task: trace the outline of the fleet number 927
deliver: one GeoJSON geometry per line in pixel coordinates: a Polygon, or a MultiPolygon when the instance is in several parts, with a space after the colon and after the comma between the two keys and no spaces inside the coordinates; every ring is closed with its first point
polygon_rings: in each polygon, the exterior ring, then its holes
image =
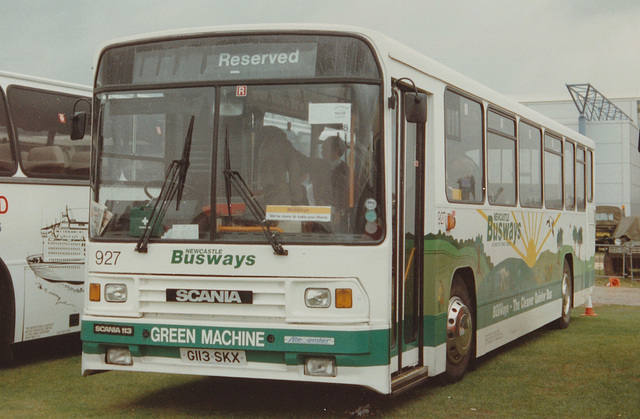
{"type": "Polygon", "coordinates": [[[97,265],[116,265],[119,257],[121,253],[120,251],[104,251],[98,250],[95,254],[95,261],[97,265]]]}

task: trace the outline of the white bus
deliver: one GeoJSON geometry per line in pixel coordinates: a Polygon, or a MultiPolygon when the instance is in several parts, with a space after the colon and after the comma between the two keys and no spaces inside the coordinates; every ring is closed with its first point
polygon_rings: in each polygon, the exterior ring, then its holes
{"type": "Polygon", "coordinates": [[[572,307],[585,301],[594,284],[593,141],[375,32],[341,26],[229,27],[166,33],[117,41],[104,47],[99,54],[93,100],[93,148],[91,220],[87,255],[88,283],[82,325],[84,375],[106,370],[176,373],[361,385],[386,394],[407,389],[432,376],[449,383],[461,378],[471,360],[550,322],[567,327],[572,307]]]}
{"type": "Polygon", "coordinates": [[[88,209],[90,140],[71,142],[70,131],[74,107],[79,111],[87,111],[90,107],[91,87],[48,80],[0,71],[0,362],[8,362],[12,359],[11,344],[14,343],[80,331],[80,316],[83,304],[84,260],[88,221],[88,209]]]}

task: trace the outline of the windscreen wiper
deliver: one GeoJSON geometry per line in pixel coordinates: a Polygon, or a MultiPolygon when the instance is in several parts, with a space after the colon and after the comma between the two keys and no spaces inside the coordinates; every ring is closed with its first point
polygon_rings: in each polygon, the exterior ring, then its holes
{"type": "Polygon", "coordinates": [[[225,167],[224,171],[225,179],[225,191],[227,207],[228,212],[227,213],[228,220],[231,222],[232,216],[232,211],[231,198],[232,194],[231,187],[231,177],[226,174],[231,171],[230,156],[228,144],[228,127],[225,127],[225,167]]]}
{"type": "Polygon", "coordinates": [[[177,193],[176,211],[178,211],[184,188],[187,172],[190,165],[190,153],[195,115],[192,115],[189,124],[184,144],[182,156],[181,160],[173,160],[167,170],[163,184],[160,193],[149,217],[149,220],[136,246],[135,251],[141,253],[147,253],[148,242],[156,226],[164,216],[169,205],[173,198],[177,193]]]}
{"type": "Polygon", "coordinates": [[[254,217],[259,223],[264,233],[272,247],[276,255],[284,256],[288,255],[288,250],[284,249],[277,234],[271,230],[266,220],[266,214],[262,207],[257,201],[239,172],[230,169],[230,156],[228,142],[228,130],[225,133],[225,168],[223,172],[225,177],[225,186],[227,189],[227,204],[230,218],[231,217],[230,188],[231,183],[234,186],[254,217]]]}

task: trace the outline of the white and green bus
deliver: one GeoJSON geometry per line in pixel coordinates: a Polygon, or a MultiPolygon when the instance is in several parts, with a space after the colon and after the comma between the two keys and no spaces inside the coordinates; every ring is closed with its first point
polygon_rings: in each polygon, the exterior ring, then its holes
{"type": "Polygon", "coordinates": [[[566,328],[572,307],[585,302],[594,284],[593,141],[373,31],[333,26],[289,25],[228,27],[181,31],[120,40],[101,48],[96,66],[93,107],[90,235],[87,250],[88,283],[82,325],[82,374],[110,370],[155,372],[361,385],[385,394],[406,390],[432,376],[449,383],[461,379],[471,360],[551,322],[566,328]]]}
{"type": "Polygon", "coordinates": [[[80,317],[84,303],[85,245],[88,229],[90,140],[72,142],[70,136],[74,111],[87,111],[90,106],[91,87],[6,72],[0,72],[0,363],[8,363],[12,358],[11,344],[80,331],[80,317]]]}

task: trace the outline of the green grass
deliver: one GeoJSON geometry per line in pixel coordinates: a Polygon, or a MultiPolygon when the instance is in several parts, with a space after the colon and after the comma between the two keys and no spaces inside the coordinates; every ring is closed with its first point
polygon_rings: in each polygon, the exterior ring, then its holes
{"type": "Polygon", "coordinates": [[[370,416],[395,418],[444,417],[549,417],[576,418],[637,417],[640,411],[640,310],[636,307],[607,306],[595,308],[599,317],[582,317],[583,308],[575,309],[570,327],[562,331],[547,326],[477,361],[475,368],[459,383],[444,387],[431,382],[393,399],[381,397],[369,391],[353,387],[156,374],[111,372],[82,378],[80,374],[79,342],[76,336],[16,345],[16,365],[0,370],[0,417],[172,417],[338,417],[347,417],[360,406],[370,404],[370,416]]]}

